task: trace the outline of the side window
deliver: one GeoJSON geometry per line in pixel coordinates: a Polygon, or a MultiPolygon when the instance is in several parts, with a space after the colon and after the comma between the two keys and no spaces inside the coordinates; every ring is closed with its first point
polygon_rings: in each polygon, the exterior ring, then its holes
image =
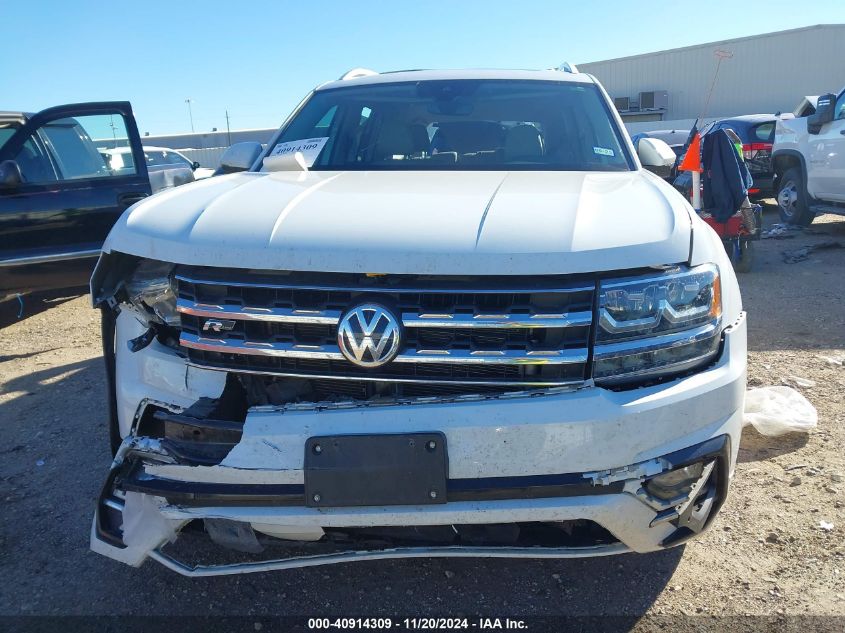
{"type": "Polygon", "coordinates": [[[168,164],[167,162],[165,153],[161,151],[157,151],[147,150],[145,152],[145,156],[148,167],[164,166],[168,164]]]}
{"type": "Polygon", "coordinates": [[[836,102],[835,111],[835,119],[840,120],[845,118],[845,90],[839,96],[836,102]]]}
{"type": "Polygon", "coordinates": [[[23,145],[15,159],[20,169],[24,182],[33,184],[54,182],[58,179],[55,168],[43,144],[35,137],[30,137],[23,145]]]}
{"type": "Polygon", "coordinates": [[[766,142],[771,143],[774,139],[774,135],[775,123],[773,122],[760,124],[753,129],[752,142],[766,142]]]}
{"type": "Polygon", "coordinates": [[[136,173],[133,155],[131,151],[113,150],[108,150],[101,152],[115,175],[124,175],[136,173]]]}
{"type": "Polygon", "coordinates": [[[166,154],[169,164],[181,167],[192,167],[192,163],[185,158],[174,152],[167,152],[166,154]]]}
{"type": "Polygon", "coordinates": [[[93,115],[56,119],[43,124],[24,145],[16,158],[25,182],[31,184],[109,177],[136,173],[134,166],[122,165],[120,170],[114,169],[108,157],[108,151],[128,145],[128,136],[124,118],[118,114],[99,114],[93,115]]]}

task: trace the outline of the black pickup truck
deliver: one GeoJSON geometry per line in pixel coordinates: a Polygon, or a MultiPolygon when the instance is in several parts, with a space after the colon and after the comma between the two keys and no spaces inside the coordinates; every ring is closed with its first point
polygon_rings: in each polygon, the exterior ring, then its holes
{"type": "Polygon", "coordinates": [[[25,292],[81,287],[87,284],[103,242],[112,226],[125,208],[152,193],[139,135],[130,104],[126,102],[100,102],[57,106],[32,115],[19,112],[0,112],[0,302],[25,292]],[[134,159],[133,169],[112,170],[108,161],[107,150],[131,146],[134,159]]]}

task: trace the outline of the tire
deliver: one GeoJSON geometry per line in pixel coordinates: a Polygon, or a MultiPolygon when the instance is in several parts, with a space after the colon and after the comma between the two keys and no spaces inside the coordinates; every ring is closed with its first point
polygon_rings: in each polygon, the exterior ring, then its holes
{"type": "Polygon", "coordinates": [[[732,261],[735,272],[740,273],[747,273],[751,271],[753,264],[753,256],[754,252],[753,247],[753,243],[747,240],[744,240],[739,243],[739,254],[732,257],[732,261]]]}
{"type": "Polygon", "coordinates": [[[781,220],[785,223],[805,227],[811,224],[815,216],[809,206],[803,175],[800,168],[794,167],[787,170],[779,180],[777,196],[778,207],[781,220]]]}

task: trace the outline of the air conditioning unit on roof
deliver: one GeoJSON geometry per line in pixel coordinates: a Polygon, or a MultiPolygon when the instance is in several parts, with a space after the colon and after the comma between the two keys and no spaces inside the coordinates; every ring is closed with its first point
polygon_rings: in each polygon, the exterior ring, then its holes
{"type": "Polygon", "coordinates": [[[613,99],[616,110],[621,112],[630,110],[630,97],[616,97],[613,99]]]}
{"type": "Polygon", "coordinates": [[[650,91],[648,92],[640,92],[639,97],[639,106],[641,110],[664,110],[668,109],[668,91],[650,91]]]}

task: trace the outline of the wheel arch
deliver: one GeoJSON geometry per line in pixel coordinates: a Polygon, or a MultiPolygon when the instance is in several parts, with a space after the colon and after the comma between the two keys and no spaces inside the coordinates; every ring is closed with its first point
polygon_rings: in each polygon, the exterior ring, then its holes
{"type": "Polygon", "coordinates": [[[804,157],[798,150],[782,150],[774,153],[772,159],[772,168],[774,172],[774,189],[776,193],[778,189],[778,181],[787,170],[794,167],[800,168],[805,185],[807,181],[807,170],[804,157]]]}

